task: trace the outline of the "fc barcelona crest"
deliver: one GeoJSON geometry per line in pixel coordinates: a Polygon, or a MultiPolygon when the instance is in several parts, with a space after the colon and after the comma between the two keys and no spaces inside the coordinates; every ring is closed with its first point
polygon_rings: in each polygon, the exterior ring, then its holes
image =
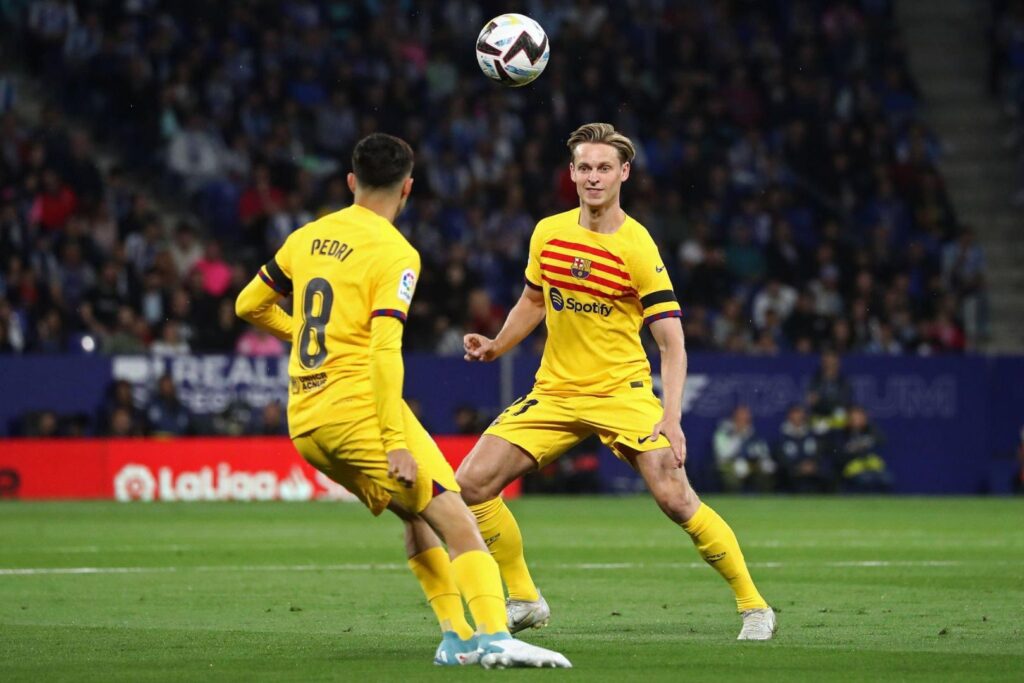
{"type": "Polygon", "coordinates": [[[591,274],[591,260],[579,257],[575,257],[570,269],[572,276],[578,279],[585,279],[591,274]]]}

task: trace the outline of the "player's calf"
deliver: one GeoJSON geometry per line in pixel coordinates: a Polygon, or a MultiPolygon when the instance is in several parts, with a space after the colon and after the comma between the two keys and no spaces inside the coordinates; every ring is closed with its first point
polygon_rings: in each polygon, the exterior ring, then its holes
{"type": "Polygon", "coordinates": [[[456,492],[444,492],[434,498],[420,514],[441,537],[447,545],[453,557],[469,551],[479,550],[487,552],[487,548],[480,534],[475,517],[456,492]]]}

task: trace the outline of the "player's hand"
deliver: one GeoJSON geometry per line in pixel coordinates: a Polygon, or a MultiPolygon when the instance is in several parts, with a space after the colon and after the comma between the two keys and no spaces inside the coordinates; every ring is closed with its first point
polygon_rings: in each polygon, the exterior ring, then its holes
{"type": "Polygon", "coordinates": [[[405,487],[410,488],[414,485],[417,475],[418,466],[416,461],[409,450],[405,449],[397,449],[387,452],[388,468],[388,476],[396,480],[405,487]]]}
{"type": "Polygon", "coordinates": [[[494,340],[479,334],[473,333],[464,335],[464,347],[465,353],[464,358],[468,361],[480,361],[487,362],[492,361],[497,357],[496,348],[494,340]]]}
{"type": "Polygon", "coordinates": [[[677,468],[682,468],[686,457],[686,440],[679,419],[665,416],[655,425],[652,431],[651,438],[653,440],[657,438],[659,434],[664,435],[668,440],[674,457],[675,463],[677,468]]]}

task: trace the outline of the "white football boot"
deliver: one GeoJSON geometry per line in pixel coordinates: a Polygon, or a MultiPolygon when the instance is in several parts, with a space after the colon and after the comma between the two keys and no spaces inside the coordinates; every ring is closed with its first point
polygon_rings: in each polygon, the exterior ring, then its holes
{"type": "Polygon", "coordinates": [[[507,632],[490,635],[478,635],[479,663],[484,669],[525,668],[571,668],[572,664],[565,656],[557,652],[529,644],[513,638],[507,632]]]}
{"type": "Polygon", "coordinates": [[[523,601],[510,599],[506,599],[506,607],[507,623],[510,633],[515,633],[530,628],[539,629],[548,625],[550,618],[550,609],[542,594],[538,590],[538,599],[534,601],[523,601]]]}
{"type": "Polygon", "coordinates": [[[742,612],[743,626],[736,640],[756,640],[760,641],[772,639],[777,627],[777,622],[774,610],[770,607],[746,610],[742,612]]]}

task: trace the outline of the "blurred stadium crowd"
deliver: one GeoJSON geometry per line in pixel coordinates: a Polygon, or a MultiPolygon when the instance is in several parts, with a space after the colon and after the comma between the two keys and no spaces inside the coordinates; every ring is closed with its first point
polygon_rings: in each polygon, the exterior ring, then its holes
{"type": "Polygon", "coordinates": [[[520,291],[529,235],[537,218],[575,205],[563,140],[581,121],[609,120],[640,143],[634,173],[624,189],[624,205],[658,240],[684,306],[688,347],[741,353],[814,352],[825,348],[883,354],[963,352],[984,342],[986,331],[984,257],[969,227],[959,224],[936,165],[942,146],[918,118],[919,98],[887,0],[614,2],[529,0],[515,4],[457,0],[422,3],[403,0],[252,2],[34,0],[4,3],[0,23],[9,50],[52,98],[40,118],[27,122],[6,106],[0,130],[0,351],[34,353],[84,349],[109,353],[282,352],[281,342],[238,325],[231,298],[292,230],[351,201],[343,179],[351,147],[360,136],[378,129],[404,136],[417,150],[416,187],[399,225],[423,255],[424,268],[406,338],[406,348],[458,355],[464,331],[494,334],[520,291]],[[492,14],[516,7],[537,19],[551,36],[552,59],[542,79],[520,91],[499,89],[480,75],[471,50],[479,29],[492,14]]]}
{"type": "Polygon", "coordinates": [[[1013,128],[1006,141],[1007,146],[1018,151],[1020,166],[1019,189],[1014,198],[1015,205],[1024,205],[1024,0],[990,0],[992,10],[989,31],[990,43],[990,67],[989,88],[992,95],[1000,99],[1007,114],[1013,122],[1013,128]]]}

